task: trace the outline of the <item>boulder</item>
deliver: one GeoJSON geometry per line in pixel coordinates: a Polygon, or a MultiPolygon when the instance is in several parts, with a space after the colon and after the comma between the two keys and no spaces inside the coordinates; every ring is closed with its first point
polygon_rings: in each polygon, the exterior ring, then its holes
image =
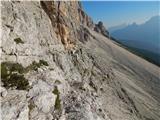
{"type": "Polygon", "coordinates": [[[109,38],[109,33],[103,24],[103,22],[99,21],[98,24],[95,25],[94,30],[99,33],[100,33],[105,36],[109,38]]]}

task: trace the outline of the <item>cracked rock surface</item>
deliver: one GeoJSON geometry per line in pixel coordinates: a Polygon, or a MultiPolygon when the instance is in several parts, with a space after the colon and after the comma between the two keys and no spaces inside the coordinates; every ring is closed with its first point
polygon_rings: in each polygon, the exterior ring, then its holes
{"type": "Polygon", "coordinates": [[[2,83],[0,88],[1,98],[1,113],[2,120],[160,120],[160,88],[159,67],[158,67],[131,53],[122,48],[112,41],[103,35],[105,28],[102,27],[100,32],[95,31],[94,29],[97,25],[93,23],[92,19],[83,11],[80,2],[72,1],[63,2],[61,1],[41,1],[37,2],[31,1],[27,2],[19,1],[3,1],[1,6],[2,34],[0,51],[1,49],[1,71],[2,83]],[[21,89],[20,89],[16,86],[21,86],[21,89]]]}

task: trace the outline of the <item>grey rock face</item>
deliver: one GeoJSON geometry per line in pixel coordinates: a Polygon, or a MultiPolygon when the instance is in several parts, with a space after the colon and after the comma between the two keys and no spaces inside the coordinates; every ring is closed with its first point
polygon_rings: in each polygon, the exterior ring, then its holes
{"type": "Polygon", "coordinates": [[[76,47],[77,42],[75,41],[80,40],[76,37],[79,36],[80,25],[82,25],[90,27],[92,30],[94,26],[92,19],[83,11],[81,6],[79,2],[69,2],[61,1],[63,2],[46,1],[42,1],[41,4],[44,10],[50,18],[53,26],[57,35],[60,39],[64,45],[66,49],[71,49],[76,47]]]}
{"type": "Polygon", "coordinates": [[[106,30],[100,22],[98,26],[101,34],[92,31],[95,26],[90,17],[83,11],[79,2],[61,2],[57,1],[25,2],[7,1],[9,2],[2,2],[2,39],[1,50],[2,54],[1,58],[2,62],[18,63],[25,68],[10,66],[11,71],[5,66],[1,67],[3,79],[7,81],[5,83],[16,85],[15,82],[20,85],[23,83],[17,81],[18,75],[22,75],[28,81],[29,87],[28,89],[18,90],[14,87],[5,88],[3,82],[1,86],[1,98],[2,120],[144,120],[149,119],[158,120],[160,114],[158,100],[151,95],[158,97],[156,93],[159,89],[155,83],[158,83],[157,71],[158,71],[157,67],[135,56],[114,44],[105,37],[100,35],[106,30]],[[11,76],[10,72],[15,73],[13,81],[8,81],[8,76],[11,76]],[[148,84],[143,83],[144,80],[155,86],[155,89],[151,89],[148,84]],[[153,82],[148,80],[148,75],[152,76],[153,82]],[[138,63],[131,61],[132,59],[137,62],[138,63]],[[146,90],[144,86],[149,87],[146,90]]]}
{"type": "Polygon", "coordinates": [[[2,115],[2,120],[12,120],[10,119],[17,120],[23,120],[21,119],[27,120],[29,119],[28,112],[29,114],[28,104],[26,96],[27,92],[23,91],[11,90],[12,91],[8,90],[8,94],[2,99],[1,100],[1,109],[3,114],[2,115]]]}
{"type": "Polygon", "coordinates": [[[7,90],[3,87],[2,86],[0,87],[1,97],[5,97],[7,94],[7,90]]]}

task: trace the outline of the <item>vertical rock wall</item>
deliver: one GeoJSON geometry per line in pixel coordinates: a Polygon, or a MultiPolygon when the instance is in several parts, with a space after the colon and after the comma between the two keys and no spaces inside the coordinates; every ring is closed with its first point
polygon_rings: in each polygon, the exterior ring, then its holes
{"type": "Polygon", "coordinates": [[[80,30],[82,24],[83,25],[91,28],[95,27],[94,26],[93,22],[90,17],[88,17],[84,11],[83,11],[81,6],[79,2],[75,1],[69,2],[62,1],[62,2],[55,1],[57,2],[51,1],[43,1],[42,0],[41,5],[49,17],[50,17],[52,24],[56,31],[55,32],[57,33],[57,37],[61,39],[62,43],[64,44],[66,49],[71,49],[75,47],[76,45],[76,40],[77,40],[79,35],[78,30],[80,30]]]}

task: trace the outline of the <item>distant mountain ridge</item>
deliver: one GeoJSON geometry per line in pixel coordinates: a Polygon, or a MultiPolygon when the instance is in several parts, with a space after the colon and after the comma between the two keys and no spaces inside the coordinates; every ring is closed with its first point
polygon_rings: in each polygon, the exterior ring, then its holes
{"type": "Polygon", "coordinates": [[[117,41],[126,46],[131,48],[135,48],[137,52],[144,53],[144,51],[146,51],[145,53],[146,57],[148,57],[152,60],[157,64],[157,62],[159,66],[160,62],[160,58],[159,60],[160,52],[160,28],[160,16],[155,16],[153,17],[152,17],[147,21],[144,23],[139,25],[135,23],[133,23],[127,26],[122,28],[122,29],[109,30],[111,34],[111,36],[115,38],[117,41]],[[149,53],[155,54],[153,58],[152,55],[149,53]],[[156,58],[155,56],[156,54],[157,56],[156,58]],[[143,52],[141,51],[142,49],[143,51],[143,52]]]}
{"type": "Polygon", "coordinates": [[[117,30],[127,27],[127,24],[124,23],[122,24],[108,28],[108,30],[111,34],[112,33],[117,30]]]}
{"type": "Polygon", "coordinates": [[[111,32],[111,36],[112,36],[118,40],[122,42],[132,42],[128,44],[132,45],[131,46],[140,48],[148,50],[153,52],[157,52],[158,48],[159,50],[160,38],[159,34],[160,22],[160,16],[155,16],[151,18],[143,24],[138,25],[135,23],[132,24],[127,26],[127,27],[113,31],[111,32]],[[143,43],[143,47],[142,45],[143,43]],[[140,43],[142,44],[139,44],[140,43]]]}

